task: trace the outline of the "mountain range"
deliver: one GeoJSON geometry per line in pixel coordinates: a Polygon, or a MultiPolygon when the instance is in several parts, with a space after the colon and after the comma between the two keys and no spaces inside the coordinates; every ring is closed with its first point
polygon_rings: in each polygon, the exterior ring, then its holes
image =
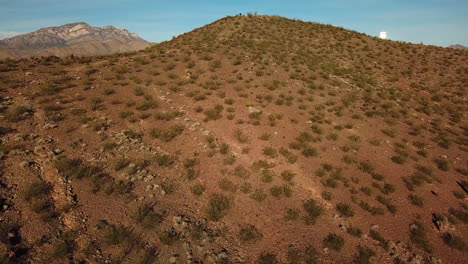
{"type": "Polygon", "coordinates": [[[127,30],[118,28],[113,26],[98,27],[94,27],[82,22],[53,27],[43,28],[37,31],[31,33],[19,35],[11,38],[0,40],[0,58],[5,57],[12,57],[21,58],[35,56],[47,56],[52,55],[62,57],[73,55],[80,56],[102,55],[120,52],[136,51],[150,46],[152,44],[140,38],[137,34],[128,32],[127,30]]]}

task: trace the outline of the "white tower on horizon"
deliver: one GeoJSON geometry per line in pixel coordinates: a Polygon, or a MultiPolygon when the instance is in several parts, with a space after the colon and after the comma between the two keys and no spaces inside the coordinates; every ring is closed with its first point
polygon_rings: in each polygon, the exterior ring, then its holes
{"type": "Polygon", "coordinates": [[[387,40],[388,35],[387,37],[387,32],[382,32],[384,31],[380,32],[380,38],[385,40],[386,38],[387,40]]]}

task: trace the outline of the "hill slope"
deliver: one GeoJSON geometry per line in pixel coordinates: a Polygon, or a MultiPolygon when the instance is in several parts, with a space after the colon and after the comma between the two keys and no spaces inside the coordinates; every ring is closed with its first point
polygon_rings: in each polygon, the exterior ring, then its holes
{"type": "Polygon", "coordinates": [[[51,262],[132,263],[291,263],[466,263],[467,205],[467,130],[466,113],[467,55],[465,51],[386,41],[334,27],[269,16],[237,16],[226,18],[140,52],[72,60],[49,58],[17,62],[9,60],[0,63],[2,119],[1,124],[2,182],[0,191],[3,205],[1,229],[2,255],[11,261],[51,262]]]}
{"type": "Polygon", "coordinates": [[[85,23],[81,22],[63,25],[58,27],[44,28],[34,32],[13,37],[8,39],[0,40],[0,58],[8,56],[13,57],[50,56],[52,55],[62,57],[70,56],[70,54],[81,56],[99,55],[110,54],[120,52],[134,51],[148,47],[151,44],[144,40],[134,33],[130,33],[124,29],[120,29],[112,26],[100,27],[93,27],[85,23]]]}

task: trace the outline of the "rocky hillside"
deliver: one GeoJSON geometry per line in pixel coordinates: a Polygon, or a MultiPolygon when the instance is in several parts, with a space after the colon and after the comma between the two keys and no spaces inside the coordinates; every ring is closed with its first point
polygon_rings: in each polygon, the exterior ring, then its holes
{"type": "Polygon", "coordinates": [[[100,27],[94,27],[82,22],[63,25],[64,26],[44,28],[34,32],[13,37],[8,39],[0,40],[0,56],[5,57],[9,55],[15,57],[45,56],[52,55],[63,57],[72,55],[98,55],[109,54],[119,52],[134,51],[148,47],[151,44],[141,38],[137,34],[131,33],[124,29],[117,28],[112,26],[100,27]]]}
{"type": "Polygon", "coordinates": [[[335,27],[270,16],[236,16],[222,19],[169,41],[138,52],[97,57],[6,60],[0,62],[0,170],[0,258],[5,263],[302,263],[468,263],[467,247],[468,133],[466,91],[468,80],[468,55],[466,51],[383,40],[335,27]]]}

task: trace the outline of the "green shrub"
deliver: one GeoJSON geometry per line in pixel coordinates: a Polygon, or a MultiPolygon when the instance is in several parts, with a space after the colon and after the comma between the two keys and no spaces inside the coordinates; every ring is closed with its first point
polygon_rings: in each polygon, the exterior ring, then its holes
{"type": "Polygon", "coordinates": [[[168,167],[174,164],[176,158],[170,155],[164,154],[158,154],[154,156],[153,160],[158,166],[167,167],[168,167]]]}
{"type": "Polygon", "coordinates": [[[134,216],[135,220],[139,223],[145,228],[151,229],[158,225],[163,221],[163,216],[155,212],[152,206],[148,204],[143,204],[145,205],[140,205],[137,209],[134,216]]]}
{"type": "Polygon", "coordinates": [[[430,253],[432,252],[432,248],[429,243],[427,236],[427,232],[426,228],[422,224],[418,222],[414,222],[414,223],[410,225],[410,237],[411,241],[417,245],[420,248],[430,253]]]}
{"type": "Polygon", "coordinates": [[[283,170],[285,171],[281,172],[281,176],[283,180],[288,182],[292,182],[294,178],[296,175],[296,174],[289,170],[283,170]]]}
{"type": "Polygon", "coordinates": [[[363,247],[359,246],[357,255],[355,259],[355,263],[360,264],[367,264],[371,263],[371,259],[374,255],[375,257],[375,252],[371,249],[367,247],[363,247]]]}
{"type": "Polygon", "coordinates": [[[205,117],[205,122],[212,120],[216,120],[222,118],[222,114],[221,114],[224,108],[222,105],[217,105],[212,109],[208,109],[204,111],[205,117]]]}
{"type": "Polygon", "coordinates": [[[116,172],[126,167],[130,164],[130,160],[128,158],[122,157],[121,158],[117,158],[114,162],[113,166],[116,172]]]}
{"type": "Polygon", "coordinates": [[[279,152],[280,152],[281,155],[285,157],[288,163],[293,164],[297,161],[298,158],[299,157],[288,150],[284,148],[280,148],[279,152]]]}
{"type": "Polygon", "coordinates": [[[234,175],[240,178],[245,179],[249,178],[250,176],[250,171],[243,167],[244,166],[239,165],[235,167],[234,171],[234,175]]]}
{"type": "Polygon", "coordinates": [[[343,247],[345,243],[344,238],[334,233],[330,233],[323,241],[324,245],[329,248],[336,251],[340,251],[343,247]]]}
{"type": "Polygon", "coordinates": [[[150,135],[154,138],[160,139],[160,140],[164,142],[168,142],[172,140],[183,132],[184,128],[184,126],[180,125],[172,125],[169,129],[165,130],[157,128],[152,128],[150,131],[150,135]]]}
{"type": "Polygon", "coordinates": [[[181,240],[181,235],[173,229],[169,229],[162,232],[159,236],[160,242],[166,245],[173,245],[181,240]]]}
{"type": "Polygon", "coordinates": [[[448,233],[444,233],[446,234],[443,234],[442,238],[446,245],[447,245],[452,248],[456,249],[463,252],[466,252],[468,249],[463,239],[453,234],[448,233]]]}
{"type": "Polygon", "coordinates": [[[255,226],[251,225],[247,225],[246,227],[242,228],[239,232],[239,238],[242,242],[250,244],[254,243],[262,239],[263,236],[261,232],[255,226]]]}
{"type": "Polygon", "coordinates": [[[286,210],[285,216],[285,220],[288,221],[297,220],[299,218],[300,214],[300,210],[295,208],[290,208],[286,210]]]}
{"type": "Polygon", "coordinates": [[[275,149],[271,147],[265,147],[263,150],[263,154],[268,157],[273,158],[277,157],[277,153],[276,149],[275,149]]]}
{"type": "Polygon", "coordinates": [[[272,253],[262,253],[259,257],[257,263],[260,264],[277,264],[279,263],[276,256],[272,253]]]}
{"type": "Polygon", "coordinates": [[[33,183],[28,186],[24,193],[24,198],[28,201],[29,201],[34,198],[41,197],[50,194],[52,187],[51,185],[43,181],[38,181],[33,183]]]}
{"type": "Polygon", "coordinates": [[[354,216],[354,211],[351,206],[345,203],[339,203],[336,205],[336,209],[339,213],[341,217],[350,217],[354,216]]]}
{"type": "Polygon", "coordinates": [[[20,105],[15,105],[17,106],[13,106],[12,109],[8,110],[4,116],[7,121],[12,122],[18,122],[23,120],[27,118],[32,112],[32,110],[28,107],[20,105]]]}
{"type": "Polygon", "coordinates": [[[306,157],[314,157],[318,155],[318,151],[315,148],[307,146],[303,148],[302,154],[306,157]]]}
{"type": "Polygon", "coordinates": [[[263,192],[264,191],[260,189],[256,189],[250,196],[250,197],[258,202],[260,202],[264,201],[267,197],[267,195],[263,192]]]}
{"type": "Polygon", "coordinates": [[[408,195],[408,198],[410,202],[414,205],[419,207],[423,207],[424,205],[424,201],[422,197],[412,194],[409,194],[411,195],[408,195]]]}
{"type": "Polygon", "coordinates": [[[317,218],[323,214],[324,210],[322,206],[318,204],[319,203],[314,200],[310,199],[309,200],[305,200],[303,203],[303,207],[307,215],[305,220],[307,225],[312,225],[316,223],[317,218]]]}
{"type": "Polygon", "coordinates": [[[237,128],[234,132],[234,137],[241,143],[247,143],[249,140],[249,138],[244,134],[242,130],[238,129],[237,128]]]}
{"type": "Polygon", "coordinates": [[[131,238],[130,232],[125,227],[121,226],[106,225],[104,229],[104,242],[109,245],[117,245],[121,244],[125,242],[129,242],[130,236],[131,238]]]}
{"type": "Polygon", "coordinates": [[[465,224],[467,224],[468,222],[468,212],[461,210],[453,208],[450,208],[449,211],[449,213],[456,217],[457,219],[461,221],[465,224]]]}
{"type": "Polygon", "coordinates": [[[443,171],[449,171],[450,167],[449,168],[449,163],[446,159],[440,158],[436,158],[438,159],[434,159],[434,161],[439,169],[443,171]]]}
{"type": "Polygon", "coordinates": [[[200,183],[198,184],[196,184],[191,187],[191,190],[193,194],[197,196],[201,196],[204,192],[206,189],[204,185],[200,183]]]}
{"type": "Polygon", "coordinates": [[[358,237],[362,237],[363,235],[363,233],[361,229],[357,227],[351,226],[350,225],[347,229],[347,233],[353,236],[358,237]]]}
{"type": "Polygon", "coordinates": [[[208,209],[208,219],[212,221],[218,221],[226,215],[228,210],[231,208],[231,201],[225,196],[221,194],[214,194],[210,199],[208,209]]]}

